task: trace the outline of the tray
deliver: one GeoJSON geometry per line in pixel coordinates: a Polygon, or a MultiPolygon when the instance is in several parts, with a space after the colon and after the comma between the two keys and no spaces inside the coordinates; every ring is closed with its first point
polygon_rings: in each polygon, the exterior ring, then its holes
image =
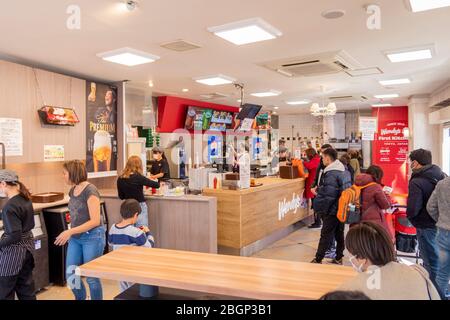
{"type": "Polygon", "coordinates": [[[263,186],[263,183],[257,183],[259,184],[251,185],[249,186],[251,187],[258,187],[263,186]]]}
{"type": "Polygon", "coordinates": [[[31,197],[32,202],[35,203],[47,203],[56,202],[64,199],[64,193],[58,192],[46,192],[48,193],[33,194],[31,197]]]}

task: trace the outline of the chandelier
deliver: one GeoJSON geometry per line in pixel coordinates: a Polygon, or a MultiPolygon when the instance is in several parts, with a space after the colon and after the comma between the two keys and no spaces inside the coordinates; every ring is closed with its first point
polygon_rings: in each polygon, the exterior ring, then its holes
{"type": "Polygon", "coordinates": [[[324,103],[320,105],[319,103],[313,103],[310,109],[312,115],[315,116],[331,116],[335,115],[337,110],[336,105],[336,104],[331,102],[326,105],[324,103]]]}

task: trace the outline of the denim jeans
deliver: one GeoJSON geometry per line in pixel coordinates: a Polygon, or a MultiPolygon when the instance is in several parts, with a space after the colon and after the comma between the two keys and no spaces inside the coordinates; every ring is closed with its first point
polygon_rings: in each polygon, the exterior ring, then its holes
{"type": "Polygon", "coordinates": [[[431,281],[435,284],[436,275],[438,271],[439,257],[438,252],[437,241],[437,228],[429,228],[425,229],[417,228],[417,236],[420,253],[420,257],[423,261],[424,267],[428,272],[430,276],[431,281]]]}
{"type": "MultiPolygon", "coordinates": [[[[68,285],[74,295],[76,300],[86,300],[86,290],[80,276],[76,275],[75,272],[76,267],[95,259],[103,255],[105,244],[105,226],[100,226],[82,234],[71,237],[69,241],[66,262],[66,273],[68,285]]],[[[103,296],[100,279],[88,277],[86,280],[88,284],[90,292],[91,300],[102,300],[103,296]]]]}
{"type": "Polygon", "coordinates": [[[140,202],[141,210],[142,208],[141,214],[139,214],[137,221],[135,225],[135,226],[139,228],[139,227],[144,226],[148,227],[149,225],[148,208],[146,202],[140,202]]]}
{"type": "Polygon", "coordinates": [[[439,267],[436,278],[436,283],[440,292],[442,299],[446,299],[445,296],[449,294],[448,289],[450,277],[450,230],[446,230],[439,227],[438,232],[437,241],[439,249],[439,267]]]}

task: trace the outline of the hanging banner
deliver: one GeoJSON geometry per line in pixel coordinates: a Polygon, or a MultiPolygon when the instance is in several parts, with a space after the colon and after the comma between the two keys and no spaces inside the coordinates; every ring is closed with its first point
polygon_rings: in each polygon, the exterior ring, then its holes
{"type": "Polygon", "coordinates": [[[87,118],[86,137],[87,141],[86,160],[86,164],[89,178],[113,176],[117,176],[117,153],[118,149],[117,142],[117,88],[109,85],[87,82],[87,118]]]}

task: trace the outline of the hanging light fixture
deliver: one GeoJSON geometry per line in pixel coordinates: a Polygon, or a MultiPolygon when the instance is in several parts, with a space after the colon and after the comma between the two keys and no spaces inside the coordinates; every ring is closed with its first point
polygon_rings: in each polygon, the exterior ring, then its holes
{"type": "MultiPolygon", "coordinates": [[[[330,101],[327,105],[325,102],[325,98],[323,98],[323,100],[322,104],[317,103],[313,103],[310,109],[311,114],[314,116],[332,116],[336,114],[337,108],[335,103],[331,102],[330,101]]],[[[324,92],[324,88],[322,86],[320,91],[324,92]]]]}

